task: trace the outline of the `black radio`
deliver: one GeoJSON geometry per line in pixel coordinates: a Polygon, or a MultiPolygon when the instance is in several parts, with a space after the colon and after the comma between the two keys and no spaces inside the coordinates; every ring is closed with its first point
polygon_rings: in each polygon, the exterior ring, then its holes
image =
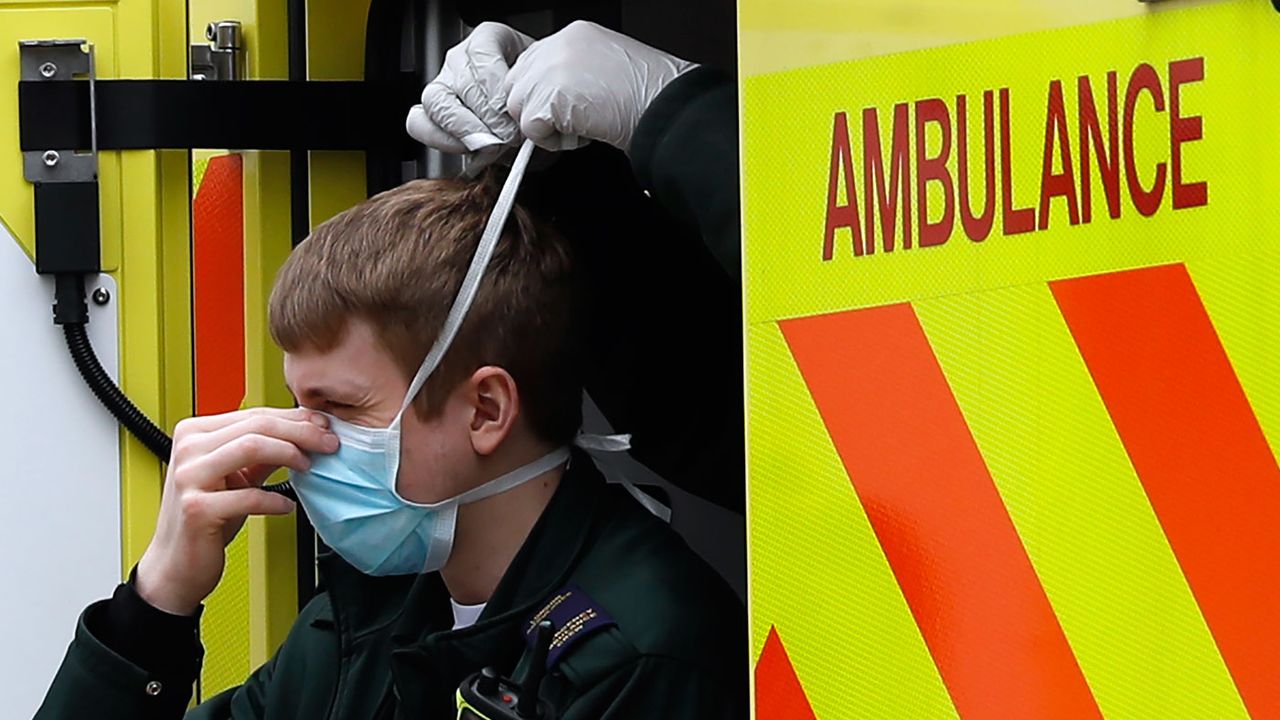
{"type": "Polygon", "coordinates": [[[554,632],[553,622],[544,619],[536,626],[532,643],[522,656],[511,679],[503,678],[490,666],[467,677],[458,688],[456,698],[458,711],[456,720],[553,720],[550,707],[538,700],[538,688],[545,674],[549,649],[554,632]]]}

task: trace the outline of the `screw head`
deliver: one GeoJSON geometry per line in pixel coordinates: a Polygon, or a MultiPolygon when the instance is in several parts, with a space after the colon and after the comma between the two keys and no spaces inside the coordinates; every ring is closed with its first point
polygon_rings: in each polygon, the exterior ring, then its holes
{"type": "Polygon", "coordinates": [[[207,24],[205,33],[206,39],[210,41],[214,41],[216,37],[216,33],[217,29],[216,24],[217,23],[211,22],[207,24]]]}
{"type": "Polygon", "coordinates": [[[43,154],[42,159],[45,165],[51,168],[57,165],[60,159],[60,156],[58,152],[50,149],[43,154]]]}
{"type": "Polygon", "coordinates": [[[45,62],[39,66],[39,71],[42,76],[46,78],[52,78],[57,72],[57,66],[52,62],[45,62]]]}
{"type": "Polygon", "coordinates": [[[110,302],[111,297],[110,293],[106,288],[98,287],[93,292],[91,296],[94,303],[99,306],[104,306],[110,302]]]}

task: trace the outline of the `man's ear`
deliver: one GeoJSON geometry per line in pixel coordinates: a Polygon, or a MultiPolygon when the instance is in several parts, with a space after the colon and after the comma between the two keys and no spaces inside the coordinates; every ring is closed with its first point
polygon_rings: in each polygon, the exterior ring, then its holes
{"type": "Polygon", "coordinates": [[[477,370],[468,381],[471,392],[471,418],[469,430],[473,447],[477,454],[484,456],[492,454],[510,434],[519,415],[520,405],[518,390],[513,377],[504,369],[494,366],[484,366],[477,370]]]}

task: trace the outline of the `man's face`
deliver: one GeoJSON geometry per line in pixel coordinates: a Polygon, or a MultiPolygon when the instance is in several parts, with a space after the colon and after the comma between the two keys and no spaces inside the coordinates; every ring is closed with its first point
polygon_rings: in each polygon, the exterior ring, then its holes
{"type": "MultiPolygon", "coordinates": [[[[287,383],[301,406],[324,412],[356,425],[379,428],[387,428],[400,410],[410,382],[377,338],[371,326],[363,319],[351,319],[339,343],[329,351],[285,353],[284,370],[287,383]]],[[[460,387],[446,399],[443,411],[429,421],[422,421],[411,408],[405,412],[401,425],[401,457],[396,490],[407,500],[425,503],[437,502],[464,492],[474,484],[477,456],[471,440],[472,409],[460,387]]]]}

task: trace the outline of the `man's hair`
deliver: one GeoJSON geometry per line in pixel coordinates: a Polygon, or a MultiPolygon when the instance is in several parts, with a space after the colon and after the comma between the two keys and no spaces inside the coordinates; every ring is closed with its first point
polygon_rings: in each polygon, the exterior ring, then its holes
{"type": "MultiPolygon", "coordinates": [[[[382,193],[320,224],[294,251],[278,274],[269,304],[269,331],[284,351],[328,351],[340,342],[351,317],[367,321],[408,379],[413,377],[441,330],[496,201],[498,185],[491,176],[480,180],[417,180],[382,193]]],[[[514,378],[521,397],[521,413],[537,436],[550,443],[568,443],[581,425],[581,379],[576,362],[575,296],[568,245],[559,235],[517,206],[511,213],[473,303],[451,347],[414,402],[415,411],[425,420],[437,416],[447,395],[478,368],[487,365],[503,367],[514,378]]]]}

